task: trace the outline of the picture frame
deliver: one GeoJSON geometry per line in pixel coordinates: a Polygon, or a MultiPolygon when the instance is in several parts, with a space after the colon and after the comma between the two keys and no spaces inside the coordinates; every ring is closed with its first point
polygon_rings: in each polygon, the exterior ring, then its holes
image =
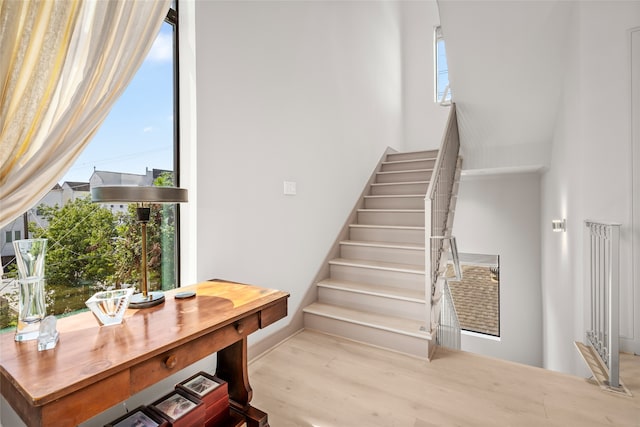
{"type": "Polygon", "coordinates": [[[155,401],[151,406],[152,409],[157,412],[163,417],[170,421],[172,425],[176,425],[176,422],[189,414],[195,412],[199,409],[202,411],[200,415],[204,416],[204,409],[200,400],[188,394],[176,389],[172,392],[155,401]]]}
{"type": "Polygon", "coordinates": [[[144,406],[140,406],[115,420],[105,425],[105,427],[164,427],[168,426],[168,421],[158,416],[152,411],[148,410],[148,408],[144,406]]]}
{"type": "Polygon", "coordinates": [[[220,379],[205,373],[206,372],[199,372],[199,373],[189,378],[178,385],[182,389],[202,399],[208,394],[222,386],[225,382],[220,379]]]}
{"type": "Polygon", "coordinates": [[[176,390],[180,390],[185,393],[191,395],[200,400],[203,404],[205,412],[205,425],[215,425],[218,420],[227,418],[229,415],[229,403],[228,384],[225,380],[203,371],[200,371],[175,386],[176,390]]]}

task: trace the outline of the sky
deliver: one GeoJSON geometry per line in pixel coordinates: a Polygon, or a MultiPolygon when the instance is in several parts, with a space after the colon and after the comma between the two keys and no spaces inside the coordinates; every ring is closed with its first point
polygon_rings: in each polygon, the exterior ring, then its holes
{"type": "Polygon", "coordinates": [[[116,103],[92,140],[64,176],[58,181],[61,185],[64,181],[88,182],[94,170],[135,173],[142,175],[147,168],[173,170],[173,60],[173,30],[170,24],[164,23],[146,59],[124,93],[116,103]]]}

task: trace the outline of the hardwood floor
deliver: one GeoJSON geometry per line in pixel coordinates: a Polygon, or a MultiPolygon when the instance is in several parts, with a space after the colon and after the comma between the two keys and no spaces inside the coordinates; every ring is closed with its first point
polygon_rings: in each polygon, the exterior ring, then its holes
{"type": "Polygon", "coordinates": [[[587,380],[537,368],[498,360],[463,352],[453,352],[438,348],[434,361],[430,362],[313,331],[305,330],[284,342],[250,364],[250,376],[254,394],[252,404],[269,414],[270,424],[274,427],[357,427],[508,426],[640,426],[640,357],[624,355],[621,362],[621,377],[634,397],[620,396],[605,392],[587,380]]]}

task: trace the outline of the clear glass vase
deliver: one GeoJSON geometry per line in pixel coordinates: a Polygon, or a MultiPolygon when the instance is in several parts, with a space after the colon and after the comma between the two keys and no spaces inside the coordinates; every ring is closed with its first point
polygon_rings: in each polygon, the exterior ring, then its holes
{"type": "Polygon", "coordinates": [[[44,293],[45,277],[45,260],[47,239],[26,239],[13,241],[18,269],[19,296],[17,329],[15,337],[16,341],[34,340],[38,338],[40,322],[45,316],[46,312],[44,293]]]}

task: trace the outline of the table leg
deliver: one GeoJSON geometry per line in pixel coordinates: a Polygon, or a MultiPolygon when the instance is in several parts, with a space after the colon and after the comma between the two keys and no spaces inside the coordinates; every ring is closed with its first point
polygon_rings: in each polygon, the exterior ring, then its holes
{"type": "Polygon", "coordinates": [[[216,376],[228,382],[229,397],[232,409],[242,414],[246,418],[247,427],[269,427],[268,418],[266,413],[256,408],[252,407],[249,403],[252,398],[252,389],[249,383],[248,375],[247,344],[246,337],[221,350],[217,354],[217,361],[216,376]]]}
{"type": "Polygon", "coordinates": [[[229,398],[244,410],[249,407],[249,403],[252,398],[252,390],[248,380],[247,349],[247,338],[245,337],[240,340],[221,350],[217,354],[217,361],[216,376],[228,382],[229,398]]]}

